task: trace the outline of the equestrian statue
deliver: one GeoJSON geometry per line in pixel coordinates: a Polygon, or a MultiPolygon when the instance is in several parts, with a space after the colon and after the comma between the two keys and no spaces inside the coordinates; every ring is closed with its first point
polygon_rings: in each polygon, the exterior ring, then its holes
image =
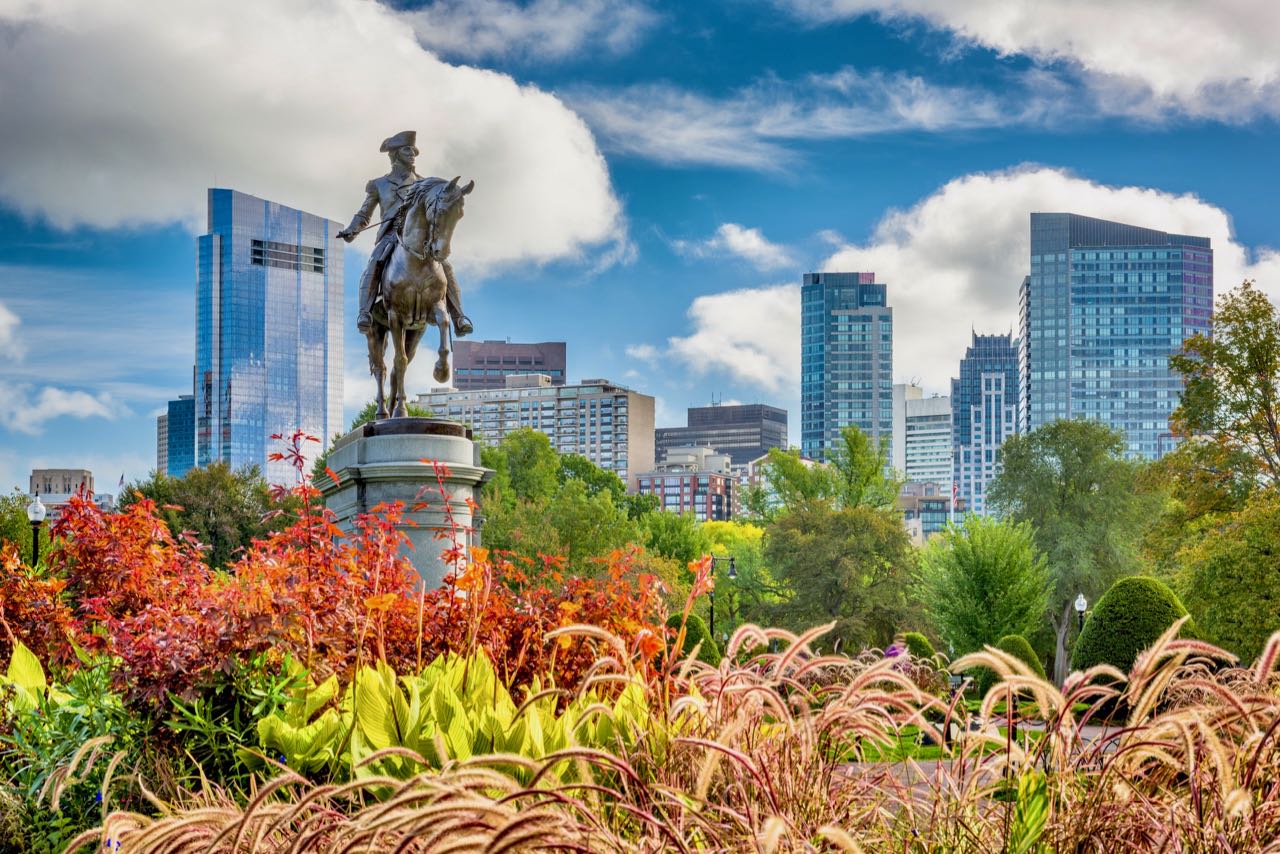
{"type": "Polygon", "coordinates": [[[366,198],[347,228],[336,235],[349,242],[369,226],[375,207],[381,215],[376,245],[360,281],[360,309],[356,327],[367,337],[370,369],[377,382],[377,419],[408,416],[404,376],[428,324],[436,325],[440,334],[438,357],[432,375],[441,384],[450,377],[451,334],[460,337],[473,332],[471,321],[462,312],[460,293],[448,258],[454,228],[463,215],[464,197],[474,189],[474,180],[460,186],[458,177],[446,182],[443,178],[422,178],[414,171],[416,132],[404,131],[383,141],[381,151],[390,155],[391,172],[367,182],[366,198]],[[386,336],[390,335],[394,350],[389,403],[384,394],[386,336]]]}

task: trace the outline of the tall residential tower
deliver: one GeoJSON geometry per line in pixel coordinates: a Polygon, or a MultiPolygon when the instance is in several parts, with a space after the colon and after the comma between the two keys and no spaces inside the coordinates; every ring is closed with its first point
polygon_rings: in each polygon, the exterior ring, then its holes
{"type": "Polygon", "coordinates": [[[300,430],[326,441],[342,427],[343,377],[343,245],[335,236],[342,226],[324,218],[229,189],[208,190],[208,233],[198,238],[197,283],[197,369],[195,387],[196,463],[201,466],[220,459],[235,467],[251,464],[260,466],[270,483],[292,483],[295,473],[286,461],[269,461],[268,455],[280,446],[268,437],[300,430]]]}
{"type": "Polygon", "coordinates": [[[952,379],[952,421],[953,427],[952,476],[956,490],[968,510],[983,516],[987,514],[986,493],[998,470],[1000,445],[1017,431],[1019,341],[1010,335],[974,335],[959,368],[959,377],[952,379]]]}
{"type": "Polygon", "coordinates": [[[887,287],[874,282],[874,272],[832,273],[804,273],[802,287],[801,449],[804,456],[821,461],[838,442],[842,428],[855,424],[875,441],[891,439],[893,414],[892,361],[893,333],[892,309],[887,305],[887,287]]]}
{"type": "Polygon", "coordinates": [[[1020,425],[1028,431],[1055,419],[1080,417],[1099,420],[1125,432],[1129,454],[1155,460],[1175,446],[1167,422],[1179,399],[1182,381],[1168,365],[1168,356],[1179,351],[1187,337],[1209,331],[1213,296],[1213,254],[1208,237],[1181,235],[1067,213],[1031,213],[1030,218],[1030,271],[1020,291],[1020,425]]]}

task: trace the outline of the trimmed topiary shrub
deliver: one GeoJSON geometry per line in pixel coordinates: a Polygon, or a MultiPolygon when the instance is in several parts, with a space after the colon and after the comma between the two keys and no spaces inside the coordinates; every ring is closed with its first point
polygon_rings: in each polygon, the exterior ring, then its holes
{"type": "MultiPolygon", "coordinates": [[[[1083,670],[1099,664],[1109,664],[1128,674],[1138,654],[1157,640],[1175,621],[1187,615],[1187,611],[1177,596],[1166,584],[1152,577],[1137,576],[1122,579],[1114,584],[1098,602],[1088,617],[1073,649],[1071,663],[1073,670],[1083,670]]],[[[1195,631],[1189,621],[1183,629],[1182,636],[1194,636],[1195,631]]]]}
{"type": "MultiPolygon", "coordinates": [[[[1046,674],[1041,661],[1027,640],[1021,635],[1014,634],[1004,636],[995,644],[995,648],[1010,655],[1027,664],[1035,675],[1045,679],[1046,674]]],[[[986,667],[974,669],[974,678],[979,695],[984,696],[998,681],[997,673],[986,667]]]]}
{"type": "MultiPolygon", "coordinates": [[[[721,653],[715,641],[711,636],[704,621],[696,614],[690,614],[686,624],[686,633],[682,651],[685,656],[691,653],[696,645],[701,644],[697,658],[701,661],[714,667],[719,665],[721,660],[721,653]]],[[[674,630],[673,634],[679,631],[682,619],[681,614],[671,615],[667,622],[667,626],[674,630]]]]}
{"type": "Polygon", "coordinates": [[[926,636],[918,632],[908,632],[903,636],[906,647],[909,653],[915,658],[932,659],[937,654],[933,646],[926,636]]]}

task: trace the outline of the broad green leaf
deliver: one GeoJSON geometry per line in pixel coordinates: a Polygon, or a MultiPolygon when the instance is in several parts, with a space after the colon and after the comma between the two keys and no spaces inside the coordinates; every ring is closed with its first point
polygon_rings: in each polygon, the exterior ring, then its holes
{"type": "Polygon", "coordinates": [[[20,641],[15,641],[14,648],[7,672],[7,677],[16,685],[36,696],[42,696],[47,688],[47,684],[44,671],[37,657],[20,641]]]}

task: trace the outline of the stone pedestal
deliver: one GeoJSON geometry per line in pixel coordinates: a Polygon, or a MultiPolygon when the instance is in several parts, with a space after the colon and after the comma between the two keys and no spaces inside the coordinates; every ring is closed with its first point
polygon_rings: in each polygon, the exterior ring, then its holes
{"type": "Polygon", "coordinates": [[[338,476],[337,484],[325,474],[315,481],[344,531],[353,529],[355,517],[382,503],[403,502],[405,523],[399,527],[414,547],[406,553],[427,586],[438,586],[448,571],[440,555],[451,546],[450,540],[437,539],[437,532],[451,530],[440,492],[440,480],[430,460],[441,462],[448,472],[443,479],[454,521],[458,527],[458,543],[464,547],[478,544],[478,527],[468,499],[478,499],[479,486],[493,474],[479,465],[479,447],[471,440],[471,431],[461,423],[433,418],[397,418],[367,423],[340,438],[329,456],[328,467],[338,476]],[[411,509],[425,502],[426,507],[411,509]]]}

